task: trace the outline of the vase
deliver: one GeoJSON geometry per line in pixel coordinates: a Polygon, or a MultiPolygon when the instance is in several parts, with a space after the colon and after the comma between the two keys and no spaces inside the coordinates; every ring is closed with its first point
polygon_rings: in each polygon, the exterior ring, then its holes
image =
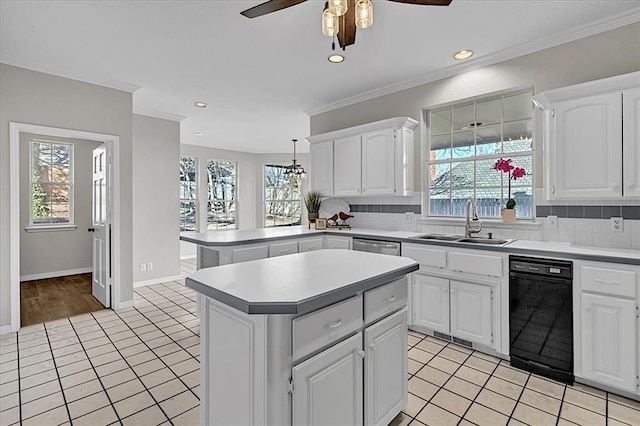
{"type": "Polygon", "coordinates": [[[315,223],[316,219],[319,217],[319,213],[317,212],[315,213],[308,213],[308,219],[310,223],[315,223]]]}
{"type": "Polygon", "coordinates": [[[516,217],[516,213],[515,209],[510,209],[505,208],[501,209],[501,218],[502,222],[509,223],[515,222],[516,217]]]}

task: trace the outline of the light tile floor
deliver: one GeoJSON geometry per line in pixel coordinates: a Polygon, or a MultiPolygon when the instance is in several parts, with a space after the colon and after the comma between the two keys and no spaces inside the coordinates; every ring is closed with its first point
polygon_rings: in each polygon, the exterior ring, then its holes
{"type": "MultiPolygon", "coordinates": [[[[134,308],[117,311],[108,310],[24,328],[17,333],[0,336],[0,425],[22,424],[43,426],[65,424],[197,425],[199,416],[199,321],[196,316],[195,294],[178,281],[136,289],[134,308]]],[[[582,385],[566,386],[510,367],[508,363],[491,356],[414,332],[409,333],[409,403],[402,414],[394,420],[393,425],[505,425],[640,425],[640,403],[582,385]]],[[[184,274],[192,273],[195,266],[194,260],[182,261],[184,274]]]]}

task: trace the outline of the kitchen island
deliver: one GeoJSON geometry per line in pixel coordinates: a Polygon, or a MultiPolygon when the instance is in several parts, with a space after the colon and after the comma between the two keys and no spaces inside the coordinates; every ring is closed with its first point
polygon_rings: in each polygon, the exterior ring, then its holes
{"type": "Polygon", "coordinates": [[[201,321],[201,425],[374,424],[387,425],[407,404],[407,274],[418,269],[418,263],[405,258],[342,250],[321,250],[198,270],[186,279],[186,285],[200,293],[199,302],[201,321]]]}

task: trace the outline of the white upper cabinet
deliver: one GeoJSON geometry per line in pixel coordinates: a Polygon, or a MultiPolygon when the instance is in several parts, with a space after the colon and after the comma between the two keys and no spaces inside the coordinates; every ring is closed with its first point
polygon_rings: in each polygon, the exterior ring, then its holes
{"type": "Polygon", "coordinates": [[[624,175],[623,180],[623,190],[625,197],[640,198],[640,88],[634,88],[622,92],[623,100],[623,157],[624,161],[623,168],[624,175]]]}
{"type": "Polygon", "coordinates": [[[309,173],[310,175],[310,185],[313,190],[317,191],[326,196],[333,195],[333,160],[333,141],[325,141],[310,145],[311,168],[309,173]]]}
{"type": "Polygon", "coordinates": [[[334,196],[354,196],[361,195],[361,137],[358,135],[341,138],[334,141],[334,168],[333,172],[334,188],[334,196]]]}
{"type": "Polygon", "coordinates": [[[346,196],[411,195],[414,187],[414,130],[418,123],[411,118],[398,117],[309,137],[312,170],[310,170],[311,180],[311,190],[319,191],[325,195],[346,196]]]}
{"type": "Polygon", "coordinates": [[[366,133],[362,135],[362,194],[367,196],[372,195],[393,195],[395,191],[394,172],[394,129],[384,129],[366,133]]]}
{"type": "Polygon", "coordinates": [[[640,72],[628,74],[553,90],[535,95],[534,102],[544,109],[544,119],[545,185],[547,198],[551,200],[614,200],[640,198],[640,132],[639,128],[640,114],[640,72]]]}

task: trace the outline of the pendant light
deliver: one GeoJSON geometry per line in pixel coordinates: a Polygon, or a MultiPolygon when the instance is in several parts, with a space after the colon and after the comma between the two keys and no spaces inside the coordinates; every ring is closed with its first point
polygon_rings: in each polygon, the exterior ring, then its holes
{"type": "Polygon", "coordinates": [[[329,0],[328,3],[328,8],[329,12],[336,16],[340,16],[344,15],[347,11],[348,7],[348,0],[329,0]]]}
{"type": "Polygon", "coordinates": [[[337,35],[339,28],[339,21],[338,17],[330,12],[327,5],[325,5],[325,9],[323,10],[322,17],[322,31],[323,35],[328,36],[333,36],[337,35]]]}
{"type": "Polygon", "coordinates": [[[306,173],[303,167],[297,163],[296,156],[296,145],[297,139],[292,139],[294,150],[293,148],[294,157],[291,165],[287,166],[285,171],[285,175],[289,178],[300,177],[298,178],[305,179],[306,177],[306,173]]]}
{"type": "Polygon", "coordinates": [[[355,8],[355,22],[357,27],[361,29],[365,29],[371,26],[373,22],[373,6],[371,0],[357,0],[355,8]]]}

